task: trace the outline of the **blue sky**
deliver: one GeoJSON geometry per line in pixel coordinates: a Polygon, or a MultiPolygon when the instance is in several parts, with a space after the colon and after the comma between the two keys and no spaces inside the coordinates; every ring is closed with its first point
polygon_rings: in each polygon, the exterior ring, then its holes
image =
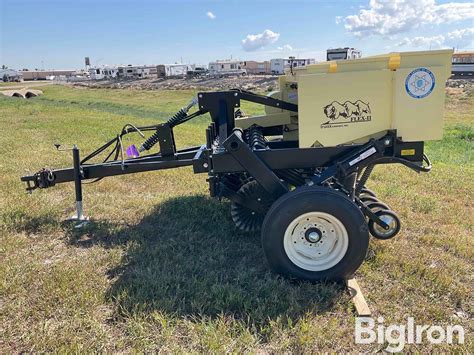
{"type": "Polygon", "coordinates": [[[93,64],[152,64],[180,62],[207,63],[212,60],[230,58],[263,60],[291,55],[323,59],[325,50],[330,47],[351,46],[361,49],[364,56],[392,51],[433,49],[453,46],[462,50],[473,49],[474,25],[474,5],[473,1],[405,0],[370,0],[301,1],[297,0],[245,1],[222,0],[218,1],[80,0],[0,0],[0,63],[19,69],[23,68],[72,69],[83,67],[84,56],[89,56],[93,64]]]}

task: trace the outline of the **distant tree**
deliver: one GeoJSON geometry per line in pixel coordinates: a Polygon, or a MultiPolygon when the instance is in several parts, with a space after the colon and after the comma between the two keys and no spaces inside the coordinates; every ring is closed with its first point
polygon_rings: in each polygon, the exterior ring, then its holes
{"type": "Polygon", "coordinates": [[[8,69],[8,66],[4,65],[3,64],[1,69],[8,69]]]}

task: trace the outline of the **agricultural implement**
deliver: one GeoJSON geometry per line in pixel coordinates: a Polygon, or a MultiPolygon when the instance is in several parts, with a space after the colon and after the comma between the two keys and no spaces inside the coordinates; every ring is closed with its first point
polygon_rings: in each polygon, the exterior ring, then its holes
{"type": "Polygon", "coordinates": [[[284,276],[314,281],[324,279],[347,279],[358,269],[366,255],[370,234],[377,239],[388,240],[400,231],[400,218],[366,186],[374,166],[381,164],[401,164],[417,172],[430,172],[431,164],[424,152],[424,141],[441,139],[445,81],[450,75],[451,50],[397,53],[346,61],[336,61],[289,69],[279,80],[280,90],[265,96],[238,89],[215,92],[203,92],[164,123],[142,127],[127,124],[116,137],[82,159],[78,147],[72,147],[74,167],[63,169],[43,169],[32,175],[22,177],[29,191],[66,182],[75,182],[77,219],[82,221],[82,184],[84,180],[95,181],[105,177],[189,166],[197,173],[207,173],[210,196],[231,200],[231,217],[237,228],[249,232],[261,231],[263,248],[271,268],[284,276]],[[206,144],[177,150],[172,128],[207,113],[212,120],[206,131],[206,144]],[[240,108],[242,100],[266,106],[263,116],[248,116],[240,108]],[[144,141],[141,145],[124,147],[122,143],[124,135],[140,134],[144,141]],[[101,156],[105,157],[98,163],[91,162],[101,156]]]}

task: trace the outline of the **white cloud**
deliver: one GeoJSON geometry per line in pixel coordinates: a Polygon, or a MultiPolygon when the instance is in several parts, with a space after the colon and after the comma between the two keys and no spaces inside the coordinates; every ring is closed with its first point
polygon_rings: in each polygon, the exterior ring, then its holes
{"type": "Polygon", "coordinates": [[[474,39],[474,27],[470,28],[467,28],[459,30],[451,31],[453,32],[448,33],[448,38],[451,40],[467,40],[471,42],[471,44],[473,43],[474,39]]]}
{"type": "Polygon", "coordinates": [[[264,47],[268,45],[276,42],[279,38],[280,34],[272,31],[266,28],[262,33],[258,34],[250,34],[246,36],[246,38],[241,41],[242,46],[245,51],[253,51],[264,47]]]}
{"type": "Polygon", "coordinates": [[[436,48],[442,47],[445,41],[445,37],[443,35],[439,35],[437,36],[426,37],[422,36],[417,36],[413,38],[409,38],[405,37],[402,41],[397,44],[397,46],[421,47],[425,47],[436,48]]]}
{"type": "Polygon", "coordinates": [[[277,47],[278,50],[283,51],[292,51],[293,49],[294,48],[290,45],[289,44],[285,44],[285,45],[277,47]]]}
{"type": "Polygon", "coordinates": [[[209,10],[206,14],[207,17],[213,20],[214,19],[217,17],[210,11],[209,10]]]}
{"type": "Polygon", "coordinates": [[[437,4],[435,0],[370,0],[368,9],[363,9],[359,10],[358,14],[350,15],[342,19],[336,17],[336,22],[342,22],[348,31],[359,37],[363,37],[373,35],[378,35],[389,36],[419,28],[420,26],[429,24],[436,25],[470,19],[474,19],[474,3],[465,3],[453,2],[442,4],[437,4]]]}
{"type": "Polygon", "coordinates": [[[405,37],[402,41],[397,44],[397,46],[422,47],[437,48],[448,47],[452,47],[463,48],[468,46],[472,46],[473,42],[474,34],[474,27],[472,28],[468,28],[457,30],[450,32],[445,35],[439,35],[426,37],[424,36],[418,36],[413,38],[409,38],[405,37]]]}

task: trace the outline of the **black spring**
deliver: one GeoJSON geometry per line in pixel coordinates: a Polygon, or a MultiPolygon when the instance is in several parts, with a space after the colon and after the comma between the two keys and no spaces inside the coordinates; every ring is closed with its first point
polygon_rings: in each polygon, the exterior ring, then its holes
{"type": "Polygon", "coordinates": [[[362,189],[368,180],[375,166],[376,165],[372,164],[367,166],[357,184],[356,191],[355,189],[355,194],[357,197],[360,193],[362,189]]]}
{"type": "MultiPolygon", "coordinates": [[[[185,108],[182,108],[169,119],[168,120],[166,124],[171,128],[172,128],[178,125],[184,121],[187,117],[187,112],[186,114],[185,108]]],[[[150,150],[159,140],[159,135],[158,130],[143,143],[140,148],[140,151],[146,150],[150,150]]]]}
{"type": "Polygon", "coordinates": [[[253,126],[249,128],[247,138],[248,136],[247,141],[249,145],[252,149],[265,149],[267,148],[267,144],[262,131],[261,127],[255,126],[253,126]]]}
{"type": "Polygon", "coordinates": [[[152,148],[159,140],[159,138],[158,129],[154,134],[147,139],[141,146],[140,148],[144,150],[148,150],[152,148]]]}
{"type": "Polygon", "coordinates": [[[185,110],[185,108],[182,108],[170,118],[167,122],[168,126],[171,128],[175,127],[175,126],[180,124],[181,122],[187,118],[187,114],[185,110]]]}

